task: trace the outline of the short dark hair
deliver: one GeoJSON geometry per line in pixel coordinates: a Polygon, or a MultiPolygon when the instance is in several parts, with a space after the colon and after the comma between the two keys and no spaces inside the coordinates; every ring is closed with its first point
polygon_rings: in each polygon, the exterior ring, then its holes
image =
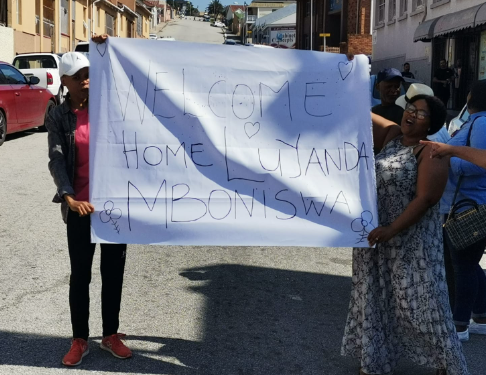
{"type": "Polygon", "coordinates": [[[403,66],[407,65],[411,65],[410,64],[409,62],[405,62],[403,65],[403,66]]]}
{"type": "Polygon", "coordinates": [[[420,94],[415,96],[411,98],[408,102],[412,104],[419,100],[425,100],[429,109],[430,113],[430,127],[428,131],[428,136],[437,133],[443,126],[445,122],[447,114],[447,110],[442,101],[438,98],[434,96],[420,94]]]}
{"type": "Polygon", "coordinates": [[[473,84],[470,93],[470,98],[467,104],[469,108],[473,109],[477,111],[486,111],[486,81],[480,80],[473,84]]]}

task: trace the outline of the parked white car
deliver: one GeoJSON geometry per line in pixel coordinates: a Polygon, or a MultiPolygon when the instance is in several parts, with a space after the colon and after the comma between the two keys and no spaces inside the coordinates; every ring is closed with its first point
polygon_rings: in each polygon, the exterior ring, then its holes
{"type": "Polygon", "coordinates": [[[157,40],[158,39],[157,34],[153,33],[150,33],[149,35],[149,39],[153,40],[157,40]]]}
{"type": "Polygon", "coordinates": [[[225,24],[224,23],[219,21],[215,21],[214,24],[215,27],[225,27],[225,24]]]}
{"type": "Polygon", "coordinates": [[[38,77],[40,81],[38,86],[45,87],[55,98],[56,104],[60,104],[64,101],[64,97],[68,90],[61,86],[61,80],[59,74],[60,55],[49,53],[32,53],[30,54],[20,54],[15,57],[12,63],[13,66],[19,70],[28,78],[33,76],[38,77]]]}

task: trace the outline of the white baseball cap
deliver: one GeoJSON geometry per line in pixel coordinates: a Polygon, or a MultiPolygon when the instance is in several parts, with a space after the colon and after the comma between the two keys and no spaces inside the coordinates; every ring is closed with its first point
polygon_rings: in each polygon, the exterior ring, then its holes
{"type": "Polygon", "coordinates": [[[78,72],[81,68],[89,67],[89,61],[86,56],[81,53],[77,52],[69,52],[62,55],[59,69],[59,73],[60,77],[65,76],[71,76],[78,72]]]}
{"type": "Polygon", "coordinates": [[[420,95],[425,95],[434,96],[434,93],[432,89],[428,86],[424,84],[416,83],[412,83],[414,84],[411,84],[407,91],[405,95],[400,96],[396,101],[395,104],[405,109],[405,107],[408,101],[415,96],[420,95]]]}

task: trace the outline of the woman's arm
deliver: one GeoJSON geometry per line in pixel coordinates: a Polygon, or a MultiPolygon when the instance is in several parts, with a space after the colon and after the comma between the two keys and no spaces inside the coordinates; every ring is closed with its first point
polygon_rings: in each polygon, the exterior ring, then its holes
{"type": "Polygon", "coordinates": [[[453,156],[470,162],[482,168],[486,168],[486,150],[480,149],[464,146],[452,146],[447,144],[435,142],[427,141],[420,141],[421,144],[430,145],[430,158],[441,158],[447,156],[453,156]]]}
{"type": "Polygon", "coordinates": [[[391,140],[400,135],[401,135],[401,131],[400,127],[396,124],[376,114],[371,113],[372,122],[373,126],[373,134],[374,150],[380,150],[391,140]]]}
{"type": "MultiPolygon", "coordinates": [[[[379,227],[370,232],[368,239],[370,246],[383,242],[387,242],[399,233],[407,229],[416,223],[421,219],[428,209],[438,203],[442,195],[446,185],[448,176],[448,158],[443,159],[423,157],[422,154],[419,159],[416,195],[403,212],[397,219],[388,226],[383,227],[379,227]]],[[[425,152],[430,152],[430,146],[426,146],[425,152]]]]}

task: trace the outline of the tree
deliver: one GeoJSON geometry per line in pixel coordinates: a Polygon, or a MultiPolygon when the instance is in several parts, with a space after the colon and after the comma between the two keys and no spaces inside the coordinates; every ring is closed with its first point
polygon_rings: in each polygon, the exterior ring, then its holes
{"type": "Polygon", "coordinates": [[[212,1],[208,6],[208,10],[209,14],[213,14],[215,19],[217,19],[219,15],[223,13],[224,11],[224,7],[220,1],[218,0],[212,0],[212,1]]]}

